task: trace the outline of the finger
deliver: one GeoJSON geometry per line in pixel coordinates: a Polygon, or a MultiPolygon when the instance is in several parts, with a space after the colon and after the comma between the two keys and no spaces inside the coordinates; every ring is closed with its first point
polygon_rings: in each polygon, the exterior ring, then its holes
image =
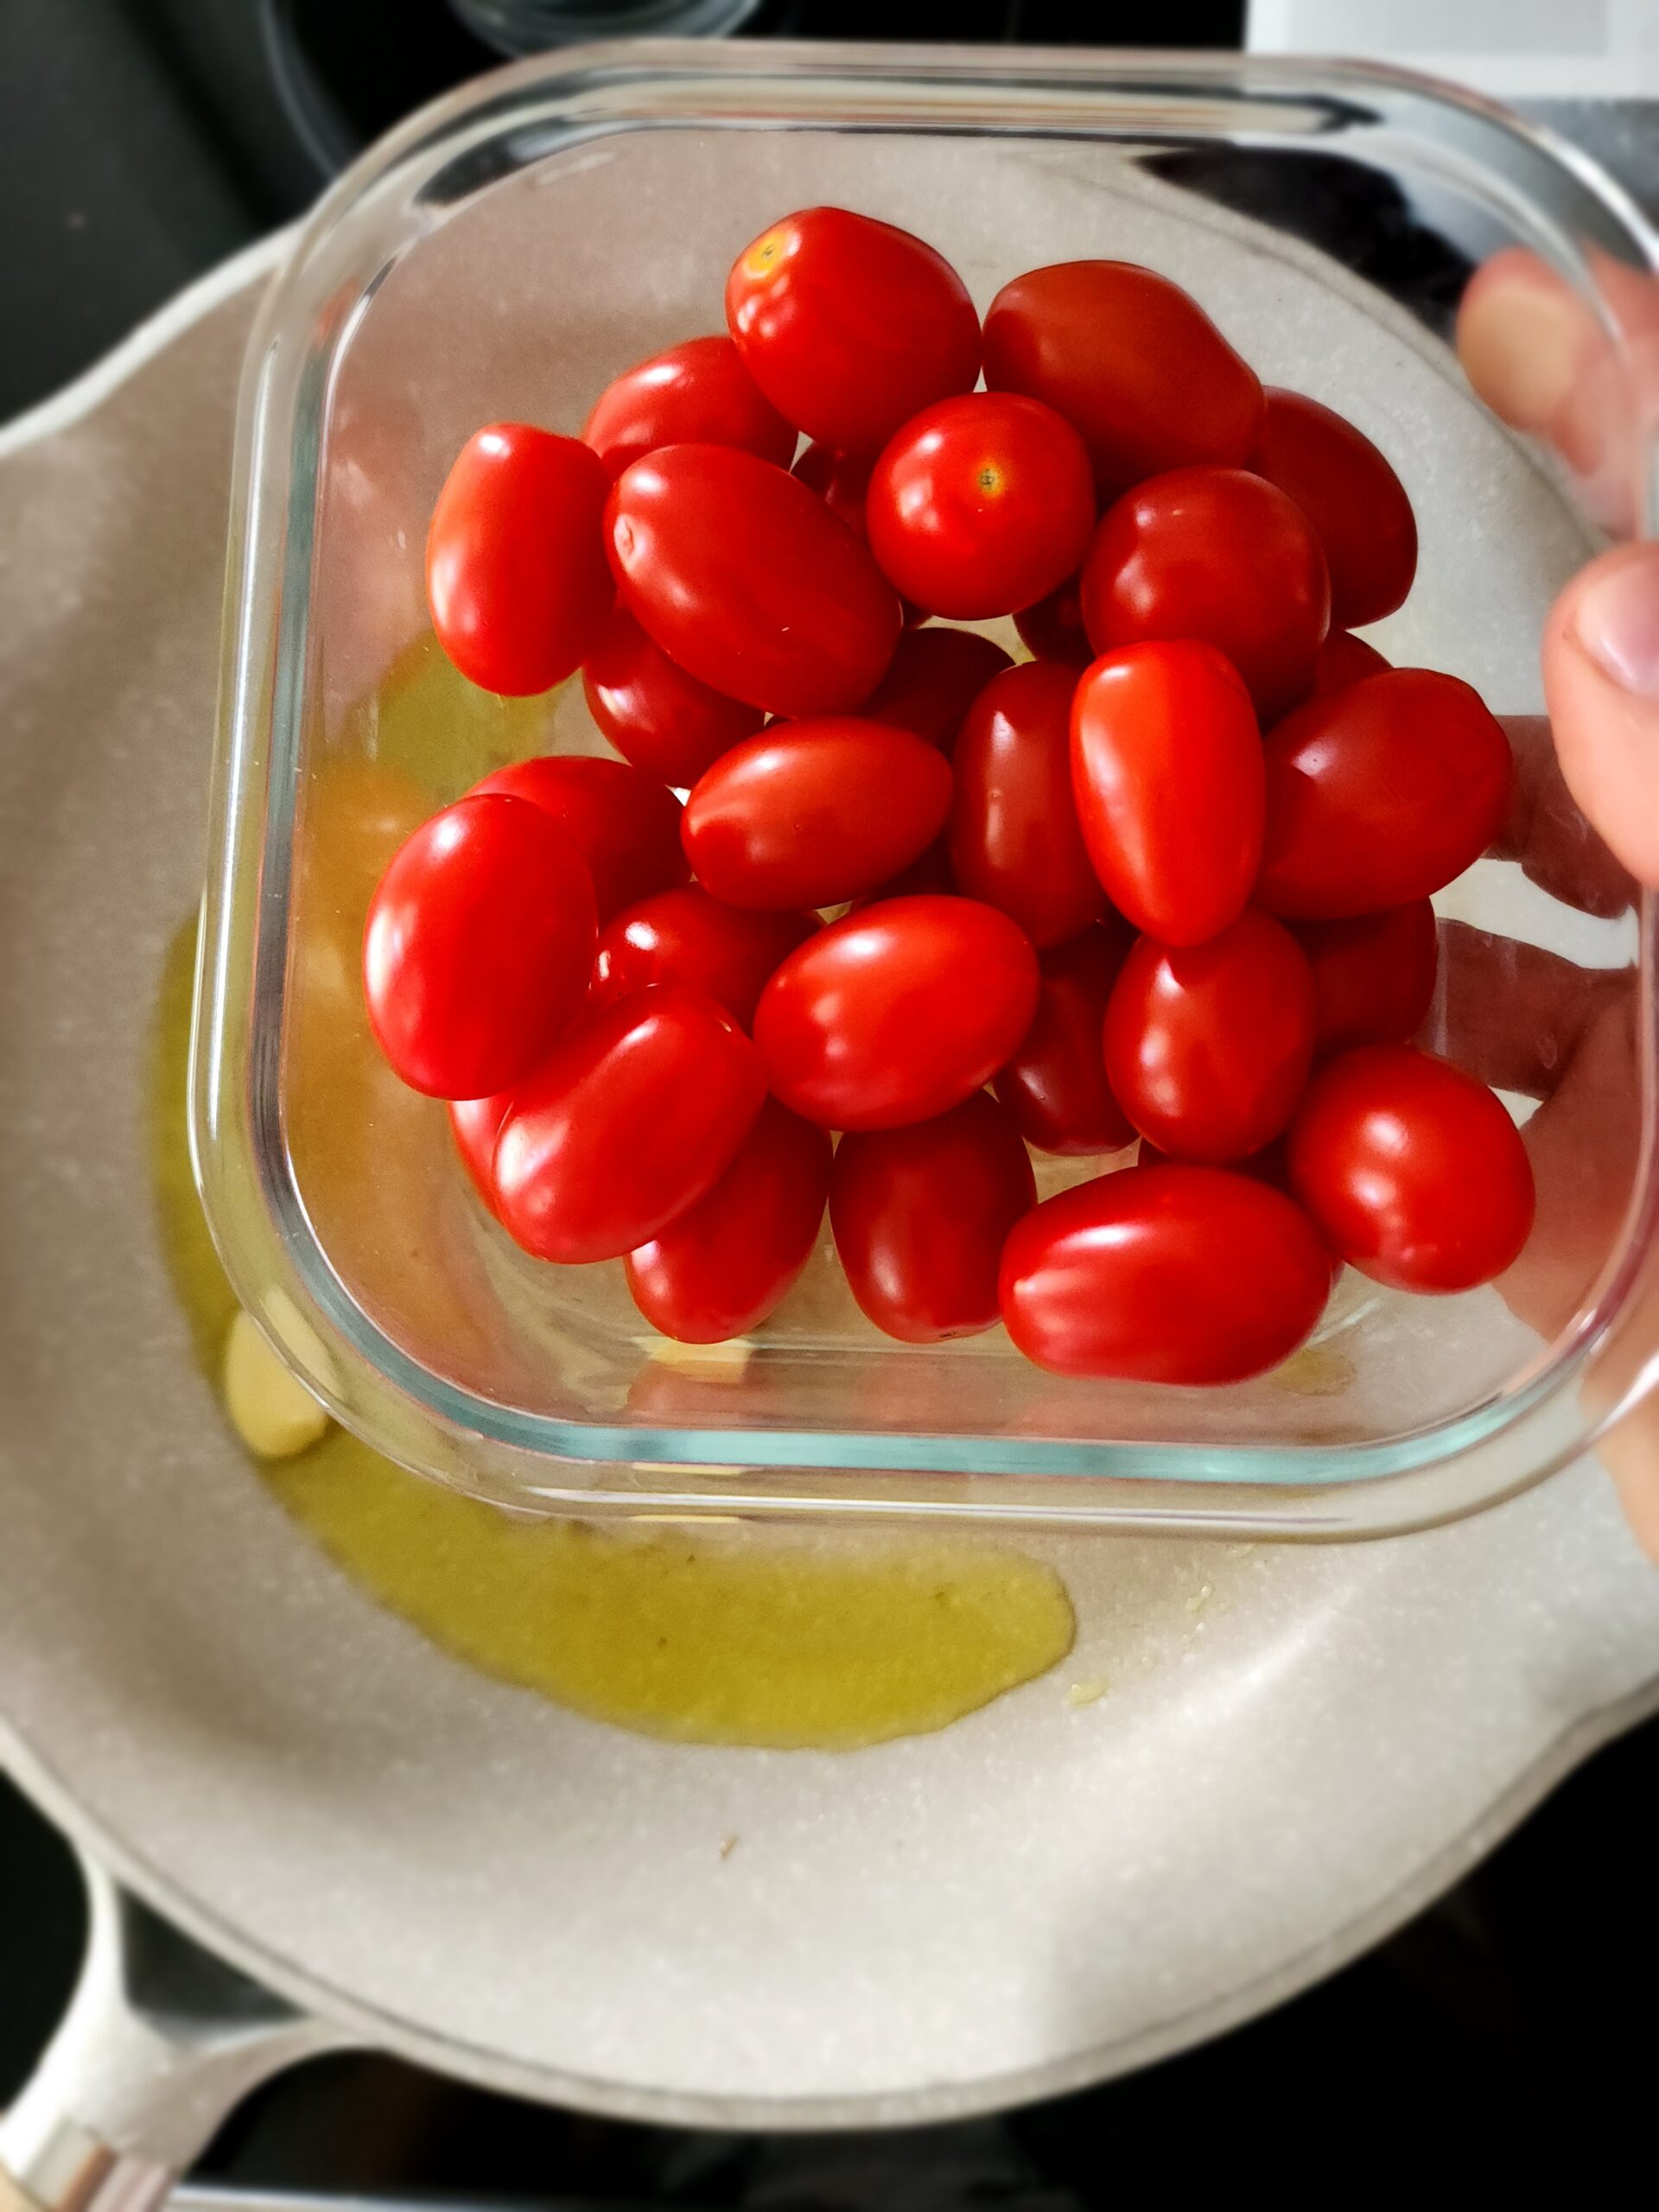
{"type": "Polygon", "coordinates": [[[1492,1087],[1541,1099],[1553,1093],[1588,1029],[1612,998],[1631,991],[1631,971],[1589,971],[1546,948],[1445,919],[1440,928],[1440,983],[1425,1041],[1492,1087]]]}
{"type": "Polygon", "coordinates": [[[1475,391],[1506,423],[1547,441],[1579,480],[1580,493],[1595,517],[1611,530],[1627,533],[1639,513],[1642,426],[1659,391],[1659,289],[1652,279],[1599,255],[1592,256],[1598,296],[1593,301],[1533,254],[1520,248],[1494,255],[1472,277],[1460,302],[1456,335],[1460,360],[1475,391]]]}
{"type": "Polygon", "coordinates": [[[1526,877],[1555,897],[1590,914],[1609,918],[1624,913],[1634,903],[1637,890],[1632,879],[1587,820],[1566,785],[1548,720],[1541,716],[1500,716],[1516,761],[1510,817],[1492,850],[1494,856],[1518,861],[1526,877]]]}
{"type": "Polygon", "coordinates": [[[1590,564],[1562,593],[1548,617],[1543,647],[1544,685],[1562,777],[1573,799],[1621,862],[1643,883],[1659,887],[1659,545],[1643,544],[1617,550],[1590,564]]]}

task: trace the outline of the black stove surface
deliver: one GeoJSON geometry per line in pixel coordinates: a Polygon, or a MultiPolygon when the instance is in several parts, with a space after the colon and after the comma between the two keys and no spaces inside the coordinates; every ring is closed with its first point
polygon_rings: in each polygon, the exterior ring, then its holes
{"type": "MultiPolygon", "coordinates": [[[[331,2057],[273,2083],[239,2112],[200,2164],[198,2185],[532,2202],[556,2212],[599,2206],[766,2207],[773,2212],[1109,2206],[1152,2184],[1179,2204],[1244,2179],[1281,2190],[1379,2177],[1441,2181],[1471,2164],[1487,2190],[1541,2177],[1563,2156],[1581,2183],[1605,2156],[1637,2175],[1649,2165],[1656,2045],[1649,1993],[1659,1985],[1659,1722],[1602,1752],[1452,1895],[1361,1961],[1254,2025],[1127,2080],[980,2122],[833,2137],[716,2134],[609,2123],[482,2094],[380,2057],[331,2057]]],[[[497,58],[433,0],[0,0],[0,420],[63,384],[194,275],[307,205],[335,168],[404,111],[497,58]]],[[[1243,3],[1066,5],[1066,0],[763,0],[750,34],[1221,47],[1240,42],[1243,3]]],[[[84,1906],[68,1852],[42,1821],[0,1782],[0,2105],[26,2075],[59,2013],[78,1958],[84,1906]]],[[[1454,294],[1459,276],[1406,224],[1383,230],[1391,288],[1414,291],[1423,313],[1454,294]]],[[[1646,125],[1628,147],[1659,194],[1655,129],[1646,125]]],[[[1183,176],[1239,200],[1249,176],[1183,176]]]]}

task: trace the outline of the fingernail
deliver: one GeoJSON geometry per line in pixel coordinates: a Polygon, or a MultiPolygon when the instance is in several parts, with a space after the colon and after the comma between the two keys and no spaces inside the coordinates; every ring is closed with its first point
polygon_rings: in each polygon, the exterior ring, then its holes
{"type": "Polygon", "coordinates": [[[1590,584],[1579,602],[1574,626],[1580,645],[1606,675],[1624,689],[1643,697],[1659,697],[1659,544],[1628,557],[1590,584]]]}

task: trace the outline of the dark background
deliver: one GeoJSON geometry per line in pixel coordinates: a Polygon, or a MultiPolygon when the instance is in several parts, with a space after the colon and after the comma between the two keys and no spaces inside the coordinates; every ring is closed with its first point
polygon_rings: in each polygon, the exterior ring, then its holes
{"type": "MultiPolygon", "coordinates": [[[[1624,2164],[1633,2201],[1652,2202],[1659,1975],[1659,1723],[1599,1756],[1449,1897],[1363,1961],[1258,2024],[1135,2077],[982,2123],[830,2139],[718,2135],[599,2122],[454,2088],[386,2059],[321,2060],[264,2090],[232,2123],[200,2171],[238,2184],[526,2199],[550,2208],[637,2204],[848,2208],[1019,2207],[1034,2212],[1118,2204],[1127,2181],[1188,2200],[1247,2178],[1261,2189],[1386,2182],[1541,2189],[1557,2168],[1582,2191],[1604,2158],[1624,2164]]],[[[0,0],[0,420],[56,389],[196,274],[302,208],[354,149],[412,106],[494,58],[430,0],[0,0]]],[[[1243,4],[1068,6],[1065,0],[963,0],[954,8],[898,0],[766,0],[751,30],[795,35],[1168,46],[1238,44],[1243,4]]],[[[69,1853],[45,1824],[0,1782],[0,2104],[22,2080],[56,2017],[74,1973],[85,1912],[69,1853]]],[[[1621,131],[1633,161],[1659,173],[1657,111],[1621,131]]]]}

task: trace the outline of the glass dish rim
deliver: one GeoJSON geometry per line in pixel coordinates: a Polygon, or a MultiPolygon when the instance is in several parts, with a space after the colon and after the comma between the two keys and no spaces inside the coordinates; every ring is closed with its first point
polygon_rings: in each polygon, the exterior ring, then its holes
{"type": "MultiPolygon", "coordinates": [[[[733,1475],[1055,1477],[1075,1497],[1014,1507],[1020,1517],[1193,1523],[1211,1506],[1225,1526],[1329,1520],[1295,1501],[1379,1491],[1439,1470],[1521,1429],[1543,1406],[1560,1403],[1624,1308],[1659,1224],[1653,1102],[1659,901],[1644,893],[1641,915],[1643,1077],[1647,1094],[1641,1168],[1620,1248],[1584,1306],[1530,1372],[1473,1408],[1418,1431],[1358,1444],[1087,1442],[818,1429],[612,1426],[522,1411],[445,1381],[385,1334],[341,1281],[310,1222],[288,1156],[281,1075],[293,814],[302,756],[315,505],[330,370],[380,281],[416,241],[409,236],[322,319],[321,276],[347,224],[423,156],[431,168],[585,88],[765,84],[775,91],[764,108],[673,109],[671,121],[738,128],[765,117],[795,128],[916,130],[915,117],[856,115],[785,96],[825,81],[910,88],[913,105],[949,87],[987,86],[976,111],[932,126],[970,134],[1004,129],[1084,135],[1016,97],[1057,85],[1098,109],[1094,128],[1128,135],[1110,103],[1170,86],[1231,99],[1256,90],[1305,99],[1397,93],[1449,116],[1465,113],[1567,174],[1650,268],[1659,268],[1659,242],[1629,196],[1581,152],[1491,101],[1408,71],[1313,59],[1135,52],[641,39],[608,41],[512,63],[432,103],[366,152],[321,200],[266,297],[250,346],[239,409],[226,606],[225,658],[193,1051],[192,1147],[212,1230],[239,1294],[337,1414],[407,1464],[507,1497],[594,1511],[594,1491],[545,1478],[559,1466],[672,1474],[683,1486],[604,1494],[623,1510],[798,1510],[951,1511],[951,1502],[738,1495],[733,1475]],[[228,1051],[238,868],[257,806],[258,883],[242,1099],[228,1051]],[[374,1376],[368,1399],[391,1397],[441,1432],[390,1445],[339,1365],[340,1357],[374,1376]],[[260,1194],[268,1232],[256,1267],[214,1202],[238,1171],[260,1194]],[[1143,1495],[1139,1507],[1091,1501],[1081,1493],[1125,1481],[1143,1495]],[[468,1471],[461,1443],[479,1449],[490,1470],[468,1471]],[[271,1310],[276,1298],[298,1314],[285,1329],[271,1310]],[[262,631],[271,672],[257,680],[262,631]]],[[[1586,1446],[1611,1414],[1580,1428],[1477,1503],[1522,1486],[1586,1446]]],[[[1336,1516],[1397,1527],[1396,1508],[1336,1516]]],[[[650,116],[612,120],[616,133],[652,126],[650,116]]],[[[982,1497],[955,1510],[1001,1516],[982,1497]]],[[[1191,124],[1167,137],[1216,135],[1191,124]]],[[[1410,1522],[1446,1516],[1409,1506],[1410,1522]]]]}

